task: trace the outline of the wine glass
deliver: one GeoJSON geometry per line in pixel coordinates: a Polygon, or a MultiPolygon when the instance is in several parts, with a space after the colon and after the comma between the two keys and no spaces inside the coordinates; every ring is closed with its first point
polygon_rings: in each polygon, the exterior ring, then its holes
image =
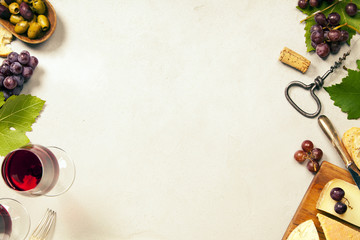
{"type": "Polygon", "coordinates": [[[1,198],[0,201],[0,239],[5,240],[21,240],[25,239],[29,232],[30,228],[30,217],[27,211],[20,202],[14,199],[8,198],[1,198]]]}
{"type": "Polygon", "coordinates": [[[75,177],[75,166],[73,162],[63,150],[55,146],[47,147],[36,144],[29,144],[9,153],[4,159],[2,166],[2,175],[5,182],[10,188],[15,190],[22,195],[31,196],[57,196],[66,192],[73,184],[75,177]]]}

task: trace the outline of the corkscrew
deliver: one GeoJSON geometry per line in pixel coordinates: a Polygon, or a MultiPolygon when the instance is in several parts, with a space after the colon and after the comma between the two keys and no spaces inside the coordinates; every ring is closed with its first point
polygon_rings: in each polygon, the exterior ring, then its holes
{"type": "Polygon", "coordinates": [[[285,90],[285,96],[288,101],[298,112],[304,116],[309,118],[313,118],[315,117],[320,113],[321,109],[321,103],[319,99],[315,93],[315,90],[320,90],[324,84],[324,80],[337,68],[338,68],[350,53],[350,49],[348,52],[344,53],[342,57],[340,57],[338,61],[335,62],[333,66],[330,67],[330,68],[322,77],[318,76],[315,78],[313,83],[309,84],[308,85],[300,81],[293,81],[289,83],[285,90]],[[305,111],[298,106],[292,99],[289,94],[289,89],[292,87],[296,87],[294,86],[300,87],[306,90],[309,90],[312,97],[315,101],[317,105],[317,109],[314,113],[310,113],[305,111]]]}

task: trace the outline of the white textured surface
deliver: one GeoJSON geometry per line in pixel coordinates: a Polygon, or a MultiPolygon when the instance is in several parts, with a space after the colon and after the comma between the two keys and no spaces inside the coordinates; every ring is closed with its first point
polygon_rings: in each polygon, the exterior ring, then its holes
{"type": "MultiPolygon", "coordinates": [[[[73,239],[190,240],[280,239],[285,231],[312,178],[312,174],[293,160],[293,155],[303,140],[310,139],[324,151],[324,159],[342,167],[342,162],[318,126],[316,119],[307,119],[296,112],[287,102],[284,96],[284,88],[291,80],[301,80],[310,84],[317,75],[322,75],[339,56],[331,56],[325,62],[313,54],[306,53],[303,25],[298,22],[305,16],[295,8],[297,1],[177,0],[161,0],[79,1],[51,1],[58,12],[58,26],[54,35],[43,45],[30,46],[15,40],[12,45],[15,51],[26,49],[39,58],[39,67],[24,91],[46,100],[46,107],[28,135],[32,142],[47,145],[56,145],[65,149],[77,164],[77,179],[72,189],[64,195],[56,198],[26,198],[10,191],[0,181],[0,195],[19,199],[29,210],[33,224],[37,222],[49,206],[58,212],[58,220],[53,240],[73,239]],[[307,73],[303,74],[279,62],[278,56],[285,45],[310,59],[312,63],[307,73]]],[[[334,123],[341,134],[350,127],[360,125],[359,121],[349,121],[339,108],[335,107],[323,88],[318,94],[323,104],[323,111],[334,123]]],[[[345,73],[340,69],[326,80],[326,86],[339,82],[345,73]]],[[[356,55],[352,54],[346,63],[347,67],[354,68],[356,55]]],[[[313,104],[306,93],[303,100],[306,106],[313,104]]],[[[345,52],[348,47],[344,46],[340,52],[345,52]]],[[[355,46],[353,52],[360,48],[355,46]]]]}

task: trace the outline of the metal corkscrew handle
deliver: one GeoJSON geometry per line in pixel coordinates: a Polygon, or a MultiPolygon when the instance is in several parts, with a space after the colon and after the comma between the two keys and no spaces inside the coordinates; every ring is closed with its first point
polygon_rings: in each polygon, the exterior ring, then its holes
{"type": "Polygon", "coordinates": [[[350,49],[348,52],[344,53],[342,57],[340,57],[338,61],[335,62],[333,66],[331,66],[329,70],[321,77],[319,76],[315,78],[313,83],[307,85],[304,83],[300,81],[294,81],[290,82],[288,86],[285,89],[285,96],[289,103],[301,114],[306,117],[311,118],[317,117],[321,110],[321,103],[319,99],[315,93],[315,90],[320,90],[322,87],[324,83],[325,78],[331,74],[336,68],[338,68],[350,53],[350,49]],[[295,86],[300,87],[306,90],[309,90],[312,97],[315,101],[317,105],[317,109],[315,112],[311,113],[305,111],[298,106],[292,99],[289,94],[289,92],[290,88],[295,86]]]}

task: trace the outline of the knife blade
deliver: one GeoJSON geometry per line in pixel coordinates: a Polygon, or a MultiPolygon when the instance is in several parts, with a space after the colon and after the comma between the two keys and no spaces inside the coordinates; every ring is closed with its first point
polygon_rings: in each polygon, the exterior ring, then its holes
{"type": "Polygon", "coordinates": [[[325,115],[322,115],[318,117],[318,122],[321,128],[337,151],[354,180],[359,189],[360,189],[360,171],[351,158],[349,154],[340,139],[338,135],[336,130],[331,122],[325,115]]]}

